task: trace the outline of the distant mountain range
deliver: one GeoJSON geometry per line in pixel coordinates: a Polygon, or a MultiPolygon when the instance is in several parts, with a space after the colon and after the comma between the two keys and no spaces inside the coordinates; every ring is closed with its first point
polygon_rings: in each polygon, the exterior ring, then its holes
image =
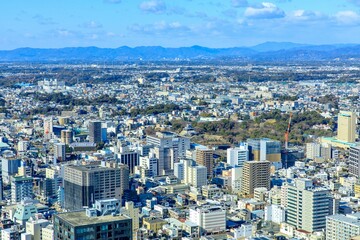
{"type": "Polygon", "coordinates": [[[146,47],[136,47],[132,48],[125,46],[117,48],[77,47],[53,49],[25,48],[20,48],[13,50],[4,50],[0,51],[0,62],[36,62],[59,61],[64,62],[75,61],[88,62],[111,61],[133,61],[142,60],[149,61],[172,60],[198,60],[205,59],[209,60],[216,59],[233,59],[253,61],[318,61],[349,60],[360,59],[360,45],[354,44],[316,45],[299,44],[288,42],[267,42],[251,47],[217,48],[210,48],[198,46],[174,48],[166,48],[158,46],[146,47]]]}

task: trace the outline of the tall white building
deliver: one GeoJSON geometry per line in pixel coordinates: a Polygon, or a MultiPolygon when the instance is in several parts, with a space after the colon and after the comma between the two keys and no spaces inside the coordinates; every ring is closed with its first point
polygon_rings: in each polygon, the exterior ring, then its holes
{"type": "Polygon", "coordinates": [[[246,143],[241,143],[239,147],[227,149],[227,163],[232,166],[234,167],[237,166],[242,167],[244,163],[244,162],[249,160],[249,153],[248,144],[246,143]]]}
{"type": "Polygon", "coordinates": [[[341,214],[329,216],[326,217],[326,240],[336,240],[351,239],[351,237],[358,236],[360,235],[360,212],[356,212],[358,213],[343,215],[341,214]]]}
{"type": "Polygon", "coordinates": [[[54,146],[54,164],[56,164],[58,162],[65,161],[66,159],[66,152],[65,143],[55,143],[54,146]]]}
{"type": "Polygon", "coordinates": [[[312,180],[306,179],[296,179],[295,183],[287,186],[287,223],[297,228],[310,232],[317,231],[321,231],[325,229],[326,225],[326,216],[333,214],[333,209],[332,205],[333,203],[331,195],[329,190],[325,188],[321,187],[314,187],[312,180]]]}
{"type": "Polygon", "coordinates": [[[208,233],[217,232],[221,231],[226,230],[226,211],[220,206],[201,206],[203,207],[190,208],[189,216],[189,220],[194,223],[201,227],[201,232],[206,232],[208,233]]]}
{"type": "Polygon", "coordinates": [[[306,157],[309,159],[314,159],[316,157],[320,157],[321,151],[321,144],[317,143],[307,143],[306,146],[306,157]]]}

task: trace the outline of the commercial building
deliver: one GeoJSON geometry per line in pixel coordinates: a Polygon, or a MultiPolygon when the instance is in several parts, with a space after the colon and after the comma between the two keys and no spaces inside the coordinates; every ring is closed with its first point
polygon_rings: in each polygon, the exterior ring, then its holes
{"type": "Polygon", "coordinates": [[[19,202],[25,198],[33,198],[33,179],[34,178],[30,177],[15,176],[11,178],[11,203],[15,203],[19,202]]]}
{"type": "Polygon", "coordinates": [[[248,139],[247,142],[249,149],[250,156],[250,160],[259,161],[269,161],[272,163],[281,163],[281,142],[274,140],[266,138],[261,138],[263,139],[248,139]]]}
{"type": "Polygon", "coordinates": [[[205,166],[207,170],[207,174],[209,178],[210,177],[213,175],[214,160],[213,153],[214,155],[214,150],[210,149],[196,149],[196,163],[199,165],[205,166]]]}
{"type": "Polygon", "coordinates": [[[325,229],[326,225],[326,216],[333,214],[332,199],[329,190],[325,188],[321,187],[314,187],[312,180],[306,179],[296,179],[294,183],[287,186],[287,223],[299,229],[304,230],[309,232],[318,231],[325,229]]]}
{"type": "Polygon", "coordinates": [[[72,130],[62,130],[61,133],[61,142],[65,144],[70,145],[73,141],[73,134],[72,130]]]}
{"type": "Polygon", "coordinates": [[[349,160],[348,158],[349,164],[349,173],[359,178],[360,176],[360,146],[352,146],[354,147],[350,147],[349,154],[349,160]]]}
{"type": "Polygon", "coordinates": [[[241,143],[239,147],[227,149],[227,163],[232,166],[235,167],[235,166],[242,167],[243,167],[244,162],[249,160],[249,153],[248,144],[246,143],[241,143]]]}
{"type": "Polygon", "coordinates": [[[64,194],[65,198],[64,201],[65,209],[74,210],[81,209],[85,206],[91,207],[95,200],[112,198],[121,199],[123,192],[129,188],[129,171],[127,166],[115,164],[111,166],[103,164],[104,165],[66,165],[64,171],[64,194]]]}
{"type": "Polygon", "coordinates": [[[132,221],[129,217],[122,215],[117,214],[103,215],[98,215],[92,211],[94,209],[90,209],[86,211],[69,212],[65,213],[61,213],[54,215],[54,235],[55,239],[69,240],[78,239],[103,239],[110,240],[121,239],[132,240],[132,221]]]}
{"type": "Polygon", "coordinates": [[[356,113],[347,111],[341,111],[338,115],[338,123],[337,138],[338,140],[351,143],[356,141],[355,140],[356,136],[355,137],[356,131],[356,117],[357,119],[356,113]]]}
{"type": "Polygon", "coordinates": [[[186,177],[184,179],[184,183],[187,184],[188,184],[194,187],[200,187],[204,185],[207,185],[207,168],[204,166],[187,166],[185,169],[185,173],[186,177]]]}
{"type": "Polygon", "coordinates": [[[344,215],[340,214],[329,216],[326,217],[326,239],[329,240],[338,240],[351,239],[352,237],[359,236],[360,234],[360,214],[358,211],[357,213],[344,215]]]}
{"type": "Polygon", "coordinates": [[[89,124],[89,142],[96,143],[96,144],[101,142],[102,141],[101,136],[102,123],[99,121],[90,121],[89,124]]]}
{"type": "Polygon", "coordinates": [[[1,159],[2,169],[2,178],[4,183],[8,184],[10,181],[11,176],[14,176],[17,172],[18,174],[18,169],[21,165],[21,160],[16,158],[3,158],[1,159]]]}
{"type": "Polygon", "coordinates": [[[55,143],[54,146],[54,162],[55,164],[59,162],[62,162],[66,160],[66,148],[65,143],[55,143]]]}
{"type": "Polygon", "coordinates": [[[189,217],[189,221],[190,221],[200,226],[200,230],[203,234],[204,232],[209,233],[220,232],[226,230],[226,211],[220,206],[200,206],[202,207],[190,208],[189,217]]]}
{"type": "Polygon", "coordinates": [[[186,150],[190,150],[190,139],[185,137],[180,136],[175,133],[163,131],[164,132],[158,132],[154,135],[148,135],[146,139],[147,140],[147,144],[152,145],[154,149],[155,157],[159,159],[158,166],[158,175],[165,175],[170,171],[174,169],[174,164],[181,158],[186,156],[186,150]]]}
{"type": "Polygon", "coordinates": [[[117,154],[117,159],[119,163],[126,165],[129,167],[129,170],[131,174],[134,172],[134,168],[139,165],[139,153],[135,150],[128,149],[130,148],[126,146],[121,146],[118,153],[117,154]]]}
{"type": "Polygon", "coordinates": [[[268,161],[249,161],[244,163],[242,174],[241,191],[241,195],[245,197],[252,197],[254,193],[254,189],[256,188],[263,187],[267,189],[268,191],[270,188],[270,162],[268,161]]]}

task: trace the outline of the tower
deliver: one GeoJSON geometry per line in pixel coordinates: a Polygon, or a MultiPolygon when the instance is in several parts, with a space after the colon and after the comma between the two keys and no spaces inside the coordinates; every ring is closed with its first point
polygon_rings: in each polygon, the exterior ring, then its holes
{"type": "Polygon", "coordinates": [[[356,114],[353,112],[344,111],[340,111],[338,115],[338,124],[337,139],[342,141],[349,142],[355,142],[356,122],[356,114]]]}
{"type": "Polygon", "coordinates": [[[92,121],[90,122],[89,123],[89,142],[98,143],[100,143],[102,141],[101,136],[101,122],[99,121],[92,121]]]}

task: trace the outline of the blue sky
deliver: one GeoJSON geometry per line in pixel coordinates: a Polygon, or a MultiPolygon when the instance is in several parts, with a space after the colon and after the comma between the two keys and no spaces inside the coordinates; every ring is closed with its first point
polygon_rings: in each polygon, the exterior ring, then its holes
{"type": "Polygon", "coordinates": [[[252,0],[13,0],[9,1],[0,1],[0,49],[12,49],[22,47],[53,48],[65,47],[88,46],[108,47],[113,48],[121,46],[155,46],[176,47],[198,45],[210,47],[252,46],[267,41],[288,41],[300,43],[320,44],[343,43],[360,43],[360,0],[266,0],[262,1],[252,0]]]}

